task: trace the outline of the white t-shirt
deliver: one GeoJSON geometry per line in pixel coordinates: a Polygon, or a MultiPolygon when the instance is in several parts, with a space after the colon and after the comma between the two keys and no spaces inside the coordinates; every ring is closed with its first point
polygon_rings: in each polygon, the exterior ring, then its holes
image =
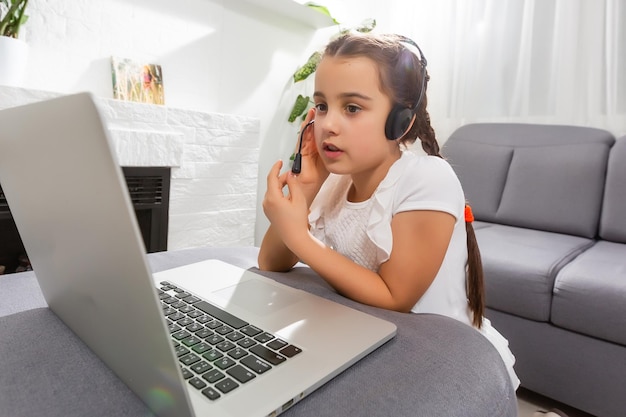
{"type": "Polygon", "coordinates": [[[351,203],[346,200],[351,183],[350,177],[330,174],[312,204],[309,218],[312,234],[326,244],[361,265],[376,272],[381,264],[389,259],[392,248],[391,220],[395,214],[406,211],[419,210],[434,210],[449,213],[456,218],[452,238],[438,274],[429,288],[412,309],[416,313],[434,313],[449,316],[467,324],[471,323],[471,314],[468,308],[465,282],[467,257],[466,235],[464,217],[465,199],[459,180],[446,160],[432,156],[424,156],[405,151],[400,159],[394,163],[370,199],[361,203],[351,203]]]}
{"type": "MultiPolygon", "coordinates": [[[[456,219],[451,240],[439,271],[428,289],[410,311],[417,313],[430,313],[448,316],[469,325],[473,322],[467,299],[466,286],[467,245],[464,213],[465,199],[461,184],[449,163],[440,157],[420,155],[404,150],[400,159],[394,163],[369,200],[354,204],[347,200],[347,193],[352,183],[350,176],[330,174],[311,205],[309,219],[311,233],[318,239],[356,263],[377,272],[381,264],[388,260],[392,250],[392,240],[391,220],[394,215],[401,212],[416,210],[429,210],[442,211],[453,215],[456,219]]],[[[508,347],[508,342],[493,328],[488,320],[484,319],[481,333],[491,341],[500,353],[508,369],[515,389],[520,384],[513,370],[515,360],[508,347]]]]}

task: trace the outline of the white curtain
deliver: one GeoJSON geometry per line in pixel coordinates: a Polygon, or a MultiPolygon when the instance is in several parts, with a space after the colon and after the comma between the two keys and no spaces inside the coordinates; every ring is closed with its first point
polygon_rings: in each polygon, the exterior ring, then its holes
{"type": "Polygon", "coordinates": [[[350,26],[365,18],[377,19],[377,32],[395,32],[411,37],[420,45],[427,59],[431,80],[428,91],[429,111],[440,141],[444,142],[451,132],[461,125],[473,122],[525,122],[581,125],[607,129],[617,136],[626,135],[626,0],[328,0],[323,2],[343,26],[350,26]]]}

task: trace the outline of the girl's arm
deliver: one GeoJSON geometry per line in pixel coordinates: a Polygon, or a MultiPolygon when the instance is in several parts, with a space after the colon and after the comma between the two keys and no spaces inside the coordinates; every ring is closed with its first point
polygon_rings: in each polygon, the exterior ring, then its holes
{"type": "MultiPolygon", "coordinates": [[[[298,227],[298,217],[282,216],[276,220],[275,229],[287,248],[299,259],[306,263],[340,293],[358,302],[392,310],[407,312],[415,305],[433,281],[442,263],[453,232],[455,218],[447,213],[435,211],[410,211],[396,214],[392,220],[393,248],[389,260],[382,265],[377,273],[370,271],[331,249],[312,236],[306,228],[298,227]]],[[[287,178],[291,197],[290,203],[296,206],[304,204],[305,197],[299,190],[296,178],[287,178]]]]}

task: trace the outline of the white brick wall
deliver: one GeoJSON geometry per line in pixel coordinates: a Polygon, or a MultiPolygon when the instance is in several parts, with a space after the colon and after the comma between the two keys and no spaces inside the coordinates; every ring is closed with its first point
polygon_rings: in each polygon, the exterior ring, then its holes
{"type": "MultiPolygon", "coordinates": [[[[111,99],[97,98],[106,121],[121,165],[126,166],[172,166],[169,220],[168,249],[172,250],[200,246],[246,246],[254,244],[254,236],[256,213],[260,123],[258,119],[243,116],[201,112],[154,105],[119,101],[111,99]]],[[[20,105],[53,97],[60,94],[34,90],[0,86],[0,109],[20,105]]]]}

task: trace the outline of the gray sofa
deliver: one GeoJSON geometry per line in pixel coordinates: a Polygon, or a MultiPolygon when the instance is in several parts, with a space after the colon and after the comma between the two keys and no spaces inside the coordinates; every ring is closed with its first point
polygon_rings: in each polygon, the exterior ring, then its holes
{"type": "Polygon", "coordinates": [[[626,416],[626,137],[616,139],[607,131],[585,127],[527,124],[481,124],[465,125],[456,130],[445,144],[442,151],[459,176],[476,219],[475,227],[485,271],[487,314],[495,326],[508,340],[517,360],[516,367],[522,386],[595,415],[606,417],[626,416]]]}

